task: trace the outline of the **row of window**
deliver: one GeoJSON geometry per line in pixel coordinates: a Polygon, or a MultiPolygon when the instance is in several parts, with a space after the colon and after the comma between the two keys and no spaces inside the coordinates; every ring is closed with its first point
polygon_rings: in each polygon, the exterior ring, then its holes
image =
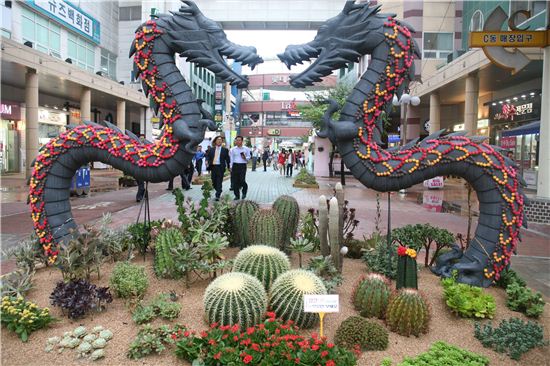
{"type": "Polygon", "coordinates": [[[205,68],[201,67],[197,67],[196,65],[192,64],[192,71],[195,76],[202,80],[212,88],[214,88],[215,80],[214,74],[209,71],[205,68]]]}
{"type": "Polygon", "coordinates": [[[192,87],[193,93],[197,99],[201,99],[205,101],[207,105],[213,105],[214,103],[214,95],[207,90],[207,89],[202,87],[195,82],[193,82],[193,86],[192,87]]]}

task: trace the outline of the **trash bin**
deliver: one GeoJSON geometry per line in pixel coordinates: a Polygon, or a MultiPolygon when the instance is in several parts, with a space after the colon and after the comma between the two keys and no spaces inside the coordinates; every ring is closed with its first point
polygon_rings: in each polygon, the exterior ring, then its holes
{"type": "Polygon", "coordinates": [[[90,166],[86,165],[79,168],[76,173],[73,177],[71,187],[71,194],[77,195],[77,196],[89,193],[90,187],[90,166]]]}

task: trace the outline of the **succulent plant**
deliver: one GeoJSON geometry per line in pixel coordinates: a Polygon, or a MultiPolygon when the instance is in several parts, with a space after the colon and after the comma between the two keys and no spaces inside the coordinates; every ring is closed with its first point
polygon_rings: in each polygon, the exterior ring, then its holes
{"type": "Polygon", "coordinates": [[[105,357],[105,350],[103,349],[96,349],[95,351],[91,353],[90,358],[93,361],[97,360],[101,358],[105,357]]]}
{"type": "Polygon", "coordinates": [[[397,290],[404,288],[409,288],[418,289],[417,278],[417,264],[416,260],[408,255],[399,255],[397,262],[397,275],[396,284],[397,290]]]}
{"type": "Polygon", "coordinates": [[[360,346],[362,350],[368,351],[375,350],[385,350],[388,345],[388,333],[385,328],[378,324],[358,316],[351,316],[342,322],[338,328],[335,335],[335,343],[340,346],[350,349],[355,348],[356,344],[360,346]]]}
{"type": "Polygon", "coordinates": [[[184,240],[182,232],[176,228],[170,228],[160,232],[155,241],[155,254],[154,267],[155,273],[158,277],[167,278],[172,278],[176,277],[178,273],[172,252],[172,249],[178,246],[184,240]]]}
{"type": "Polygon", "coordinates": [[[83,342],[78,346],[77,351],[82,354],[85,353],[90,352],[92,349],[92,345],[88,342],[83,342]]]}
{"type": "Polygon", "coordinates": [[[266,292],[263,285],[257,278],[245,273],[234,272],[223,275],[216,279],[207,287],[204,297],[204,305],[206,313],[206,318],[209,323],[217,322],[221,325],[231,325],[238,324],[244,328],[253,326],[261,321],[267,309],[266,292]]]}
{"type": "Polygon", "coordinates": [[[282,230],[282,249],[286,252],[287,247],[290,243],[290,239],[295,238],[299,222],[300,216],[299,206],[297,201],[294,197],[286,195],[282,195],[276,199],[272,206],[273,209],[278,212],[280,216],[284,223],[282,230]]]}
{"type": "Polygon", "coordinates": [[[361,278],[352,296],[353,302],[355,309],[359,311],[361,316],[368,318],[375,317],[380,319],[384,318],[387,306],[392,292],[390,288],[390,282],[385,276],[375,273],[371,273],[361,278]]]}
{"type": "Polygon", "coordinates": [[[97,335],[92,333],[91,333],[84,336],[83,341],[92,343],[94,341],[97,339],[97,335]]]}
{"type": "Polygon", "coordinates": [[[241,249],[247,247],[251,242],[250,233],[249,231],[250,221],[255,212],[259,209],[259,205],[256,202],[248,200],[241,200],[234,206],[233,210],[234,214],[233,218],[234,222],[234,231],[236,238],[237,243],[239,243],[241,249]]]}
{"type": "Polygon", "coordinates": [[[233,272],[238,272],[247,273],[259,279],[263,284],[267,292],[271,286],[275,279],[282,273],[290,270],[290,263],[288,257],[281,251],[279,249],[264,245],[254,245],[240,251],[235,259],[233,267],[233,272]]]}
{"type": "Polygon", "coordinates": [[[392,295],[388,304],[386,311],[386,323],[391,330],[401,335],[406,336],[414,335],[418,336],[428,331],[429,317],[429,308],[423,296],[417,290],[405,288],[392,295]]]}
{"type": "Polygon", "coordinates": [[[103,330],[99,332],[99,337],[103,338],[104,339],[108,340],[112,339],[113,335],[112,331],[108,330],[103,330]]]}
{"type": "Polygon", "coordinates": [[[107,342],[105,339],[102,338],[98,338],[92,342],[92,346],[94,349],[98,349],[103,348],[105,347],[107,342]]]}
{"type": "Polygon", "coordinates": [[[282,231],[283,223],[279,214],[274,210],[266,209],[259,210],[251,217],[250,228],[251,244],[264,244],[279,248],[282,248],[282,231]]]}
{"type": "Polygon", "coordinates": [[[276,279],[271,288],[270,297],[270,309],[279,317],[286,321],[290,320],[294,321],[297,326],[303,328],[309,328],[315,325],[318,319],[318,315],[314,313],[305,313],[303,307],[303,295],[308,294],[327,294],[327,291],[321,279],[310,271],[299,269],[284,272],[276,279]]]}
{"type": "Polygon", "coordinates": [[[80,326],[76,328],[75,328],[73,332],[73,336],[76,337],[81,337],[87,334],[87,329],[85,328],[86,327],[80,326]]]}

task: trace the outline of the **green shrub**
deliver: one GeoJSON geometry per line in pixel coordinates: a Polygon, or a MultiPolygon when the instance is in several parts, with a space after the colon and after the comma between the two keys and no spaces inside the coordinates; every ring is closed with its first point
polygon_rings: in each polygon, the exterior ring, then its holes
{"type": "Polygon", "coordinates": [[[368,271],[373,272],[380,273],[393,280],[397,279],[397,252],[398,244],[394,243],[388,248],[386,240],[381,237],[376,243],[374,249],[370,249],[364,252],[362,259],[366,264],[368,268],[368,271]]]}
{"type": "Polygon", "coordinates": [[[397,242],[404,246],[414,249],[418,251],[422,248],[425,248],[425,266],[432,266],[438,253],[441,249],[450,247],[454,243],[455,239],[452,233],[445,229],[434,227],[429,224],[416,224],[414,225],[408,225],[392,230],[391,236],[393,241],[397,242]],[[435,244],[435,252],[430,260],[430,251],[433,244],[435,244]]]}
{"type": "Polygon", "coordinates": [[[386,323],[390,330],[404,336],[410,336],[411,334],[417,336],[427,333],[430,315],[427,303],[423,296],[417,290],[405,288],[397,292],[390,298],[386,311],[386,323]]]}
{"type": "Polygon", "coordinates": [[[538,318],[544,311],[545,302],[540,292],[535,293],[529,288],[521,286],[518,282],[513,282],[506,287],[507,300],[506,305],[512,310],[524,313],[529,317],[538,318]]]}
{"type": "Polygon", "coordinates": [[[141,304],[137,306],[133,313],[132,318],[137,324],[143,324],[151,321],[156,317],[160,317],[167,320],[171,320],[177,318],[181,310],[181,304],[171,300],[170,294],[160,294],[153,299],[149,305],[141,304]]]}
{"type": "Polygon", "coordinates": [[[168,228],[168,229],[160,231],[155,241],[154,271],[157,276],[163,278],[177,278],[181,276],[177,269],[172,250],[178,246],[179,244],[183,242],[183,235],[179,229],[175,228],[168,228]]]}
{"type": "Polygon", "coordinates": [[[352,296],[353,302],[355,309],[359,311],[361,316],[368,318],[373,317],[384,319],[391,292],[389,280],[385,276],[375,273],[371,273],[361,278],[352,296]]]}
{"type": "Polygon", "coordinates": [[[471,286],[466,284],[458,283],[452,277],[441,280],[444,290],[444,297],[447,305],[451,310],[454,313],[461,317],[472,318],[493,318],[496,310],[496,304],[494,298],[490,295],[485,293],[482,288],[471,286]]]}
{"type": "Polygon", "coordinates": [[[495,282],[497,286],[505,289],[512,283],[518,283],[520,286],[525,287],[526,283],[514,270],[510,269],[504,269],[500,274],[500,275],[499,279],[495,282]]]}
{"type": "Polygon", "coordinates": [[[299,206],[297,201],[294,197],[286,195],[282,195],[276,199],[271,208],[276,211],[280,216],[283,220],[284,224],[282,228],[282,239],[283,245],[282,249],[286,251],[286,248],[290,242],[296,235],[298,227],[300,217],[300,213],[299,206]]]}
{"type": "Polygon", "coordinates": [[[288,257],[281,251],[279,249],[264,245],[254,245],[240,251],[235,259],[233,267],[233,271],[251,274],[262,282],[266,290],[267,291],[278,276],[284,272],[290,270],[290,263],[288,257]]]}
{"type": "Polygon", "coordinates": [[[441,341],[438,341],[433,344],[428,351],[421,354],[415,357],[407,357],[397,366],[480,366],[485,366],[489,365],[489,359],[486,357],[454,346],[441,341]]]}
{"type": "Polygon", "coordinates": [[[185,330],[185,327],[178,325],[171,326],[163,325],[154,329],[150,324],[143,325],[137,335],[130,345],[126,356],[131,359],[140,359],[154,352],[160,354],[167,346],[175,343],[173,336],[174,334],[179,335],[185,330]]]}
{"type": "Polygon", "coordinates": [[[492,349],[499,353],[506,353],[511,358],[515,360],[519,360],[523,354],[536,347],[541,347],[549,344],[544,339],[543,327],[535,322],[531,321],[525,322],[518,318],[511,318],[506,320],[502,320],[497,329],[493,328],[491,324],[482,325],[478,323],[475,324],[475,336],[484,346],[492,349]]]}
{"type": "Polygon", "coordinates": [[[142,298],[148,288],[149,282],[144,267],[125,262],[118,262],[114,268],[110,278],[110,285],[116,296],[126,299],[142,298]]]}
{"type": "Polygon", "coordinates": [[[340,346],[344,347],[348,349],[353,349],[358,345],[363,351],[384,350],[388,347],[388,333],[386,329],[378,324],[358,316],[352,316],[345,320],[344,320],[338,328],[335,335],[335,343],[340,346]]]}
{"type": "Polygon", "coordinates": [[[149,243],[151,239],[151,230],[152,230],[161,226],[163,221],[161,220],[155,220],[150,222],[147,226],[143,223],[137,223],[129,225],[126,230],[127,230],[130,236],[131,245],[132,249],[137,248],[140,253],[144,254],[149,246],[149,243]]]}
{"type": "Polygon", "coordinates": [[[298,174],[295,179],[296,182],[304,184],[308,184],[313,185],[317,184],[315,176],[309,173],[306,168],[301,168],[298,174]]]}

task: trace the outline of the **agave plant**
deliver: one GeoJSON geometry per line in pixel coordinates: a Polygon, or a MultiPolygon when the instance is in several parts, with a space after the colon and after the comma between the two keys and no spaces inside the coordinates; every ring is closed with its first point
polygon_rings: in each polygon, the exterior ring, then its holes
{"type": "Polygon", "coordinates": [[[314,247],[314,243],[310,242],[307,238],[303,237],[298,237],[295,239],[290,239],[290,244],[289,248],[293,251],[297,253],[299,258],[299,267],[302,268],[302,257],[303,253],[309,252],[313,251],[314,247]]]}
{"type": "Polygon", "coordinates": [[[226,264],[222,268],[230,262],[225,261],[225,257],[222,252],[222,250],[228,247],[229,243],[228,238],[218,233],[210,233],[205,236],[206,240],[200,249],[202,255],[202,259],[209,268],[211,273],[213,273],[213,277],[216,278],[217,274],[217,270],[220,264],[226,264]]]}

